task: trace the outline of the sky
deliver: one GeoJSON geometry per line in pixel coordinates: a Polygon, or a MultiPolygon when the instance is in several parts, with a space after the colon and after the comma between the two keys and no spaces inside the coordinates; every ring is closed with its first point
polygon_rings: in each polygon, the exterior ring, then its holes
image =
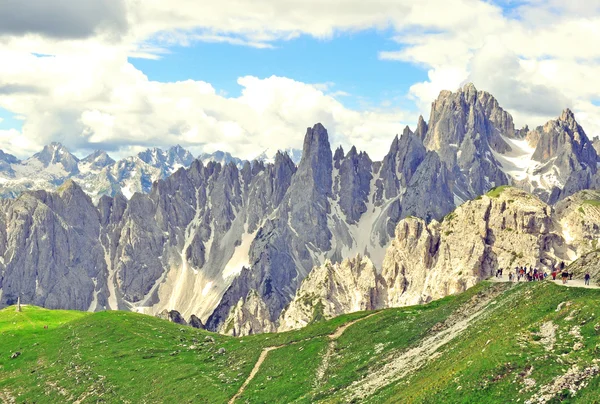
{"type": "Polygon", "coordinates": [[[222,0],[217,2],[206,0],[0,0],[0,149],[24,159],[54,140],[62,143],[80,157],[99,148],[121,158],[149,147],[167,147],[180,144],[196,154],[221,150],[249,159],[266,150],[301,148],[306,128],[320,122],[328,129],[331,144],[367,151],[373,159],[382,159],[393,139],[407,125],[414,128],[420,114],[428,121],[431,105],[441,90],[456,90],[469,81],[497,98],[501,106],[512,114],[516,125],[536,127],[560,115],[562,110],[570,107],[590,138],[600,134],[600,0],[495,0],[222,0]]]}

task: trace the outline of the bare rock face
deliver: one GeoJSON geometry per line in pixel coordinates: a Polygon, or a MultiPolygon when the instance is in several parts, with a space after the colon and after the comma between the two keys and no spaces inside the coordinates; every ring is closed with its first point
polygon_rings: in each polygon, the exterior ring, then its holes
{"type": "Polygon", "coordinates": [[[468,84],[456,92],[442,91],[432,107],[428,130],[424,142],[428,150],[435,150],[440,156],[441,161],[445,163],[454,174],[455,180],[455,193],[463,200],[467,200],[483,193],[495,186],[508,184],[508,179],[492,152],[503,153],[511,151],[511,146],[503,139],[502,135],[512,139],[516,136],[512,117],[500,107],[496,99],[487,92],[478,91],[473,84],[468,84]]]}
{"type": "Polygon", "coordinates": [[[542,127],[538,127],[535,131],[539,139],[532,157],[533,160],[540,162],[540,166],[536,169],[535,174],[541,177],[543,181],[556,184],[549,198],[549,202],[553,203],[583,189],[596,188],[598,180],[596,176],[597,172],[598,155],[592,143],[588,138],[583,129],[577,122],[572,111],[567,108],[558,119],[550,121],[542,127]]]}
{"type": "Polygon", "coordinates": [[[383,266],[382,275],[387,286],[388,303],[389,307],[425,303],[437,298],[463,291],[491,275],[498,268],[512,268],[517,265],[534,265],[548,268],[558,261],[568,259],[566,249],[560,249],[564,244],[559,228],[552,216],[552,208],[536,197],[514,188],[506,188],[497,195],[485,196],[462,205],[445,217],[441,223],[433,221],[429,224],[418,218],[406,218],[398,224],[396,236],[388,250],[383,266]]]}
{"type": "Polygon", "coordinates": [[[22,302],[52,308],[68,308],[87,311],[95,300],[101,302],[105,300],[107,291],[105,282],[106,266],[102,249],[98,242],[100,231],[100,218],[89,197],[73,182],[69,181],[60,188],[58,193],[49,193],[42,191],[25,194],[17,200],[10,203],[5,213],[0,238],[5,243],[0,249],[4,257],[0,262],[0,307],[7,306],[15,303],[20,295],[22,302]]]}
{"type": "Polygon", "coordinates": [[[339,198],[339,205],[346,218],[347,222],[351,224],[356,223],[367,209],[367,205],[370,192],[370,185],[372,178],[372,162],[365,152],[358,153],[355,147],[352,147],[348,154],[343,159],[339,159],[339,174],[334,185],[335,192],[339,198]]]}
{"type": "Polygon", "coordinates": [[[600,242],[599,236],[600,232],[600,191],[584,190],[567,197],[555,205],[554,210],[555,211],[554,218],[559,224],[562,231],[562,236],[569,247],[568,253],[570,262],[587,253],[598,249],[600,242]]]}
{"type": "Polygon", "coordinates": [[[600,286],[600,251],[595,250],[581,256],[568,267],[568,271],[573,273],[575,279],[584,279],[586,273],[590,273],[590,285],[600,286]]]}
{"type": "Polygon", "coordinates": [[[346,313],[368,310],[373,310],[381,306],[383,288],[379,277],[373,264],[368,257],[363,257],[359,255],[352,259],[348,259],[335,264],[329,261],[314,269],[302,283],[290,305],[282,312],[279,322],[278,331],[283,331],[300,328],[312,322],[331,318],[346,313]]]}
{"type": "Polygon", "coordinates": [[[237,336],[271,332],[277,331],[275,325],[270,319],[271,313],[262,298],[256,290],[251,290],[245,298],[241,298],[236,305],[232,307],[229,314],[218,331],[223,334],[237,336]]]}
{"type": "Polygon", "coordinates": [[[396,136],[387,155],[384,157],[380,173],[380,179],[382,183],[382,189],[385,189],[385,193],[378,196],[377,203],[382,204],[385,198],[389,199],[398,196],[403,190],[407,188],[413,176],[426,155],[426,150],[423,145],[421,137],[412,133],[407,126],[401,137],[396,136]]]}

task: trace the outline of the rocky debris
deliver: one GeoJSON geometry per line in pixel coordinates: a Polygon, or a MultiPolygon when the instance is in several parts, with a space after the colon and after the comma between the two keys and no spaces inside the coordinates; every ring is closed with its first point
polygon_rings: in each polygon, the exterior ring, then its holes
{"type": "Polygon", "coordinates": [[[553,351],[556,340],[556,331],[558,330],[558,326],[551,321],[548,321],[543,323],[540,327],[540,331],[539,335],[541,336],[540,343],[546,351],[553,351]]]}
{"type": "Polygon", "coordinates": [[[581,370],[577,365],[573,365],[566,373],[555,378],[549,383],[540,387],[539,391],[524,403],[530,404],[539,403],[544,403],[548,402],[554,398],[560,396],[563,391],[568,390],[572,396],[576,396],[577,392],[586,387],[590,379],[591,379],[600,373],[600,369],[597,364],[581,370]]]}

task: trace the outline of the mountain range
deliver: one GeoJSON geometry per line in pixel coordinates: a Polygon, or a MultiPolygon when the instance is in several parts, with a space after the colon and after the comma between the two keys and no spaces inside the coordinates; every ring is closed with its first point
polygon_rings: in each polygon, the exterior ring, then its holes
{"type": "MultiPolygon", "coordinates": [[[[82,159],[78,158],[60,143],[53,142],[31,157],[21,161],[16,157],[0,150],[0,197],[13,198],[28,190],[55,190],[66,181],[71,179],[78,183],[87,194],[96,202],[104,195],[113,197],[119,192],[129,199],[135,192],[148,193],[154,181],[168,177],[180,168],[188,168],[195,159],[190,152],[178,145],[165,150],[158,148],[148,149],[135,155],[116,161],[109,156],[107,152],[99,150],[82,159]]],[[[212,153],[203,153],[196,157],[205,163],[217,162],[223,165],[233,162],[240,170],[246,162],[226,152],[217,151],[212,153]]],[[[266,150],[253,160],[263,162],[272,161],[276,153],[266,150]]],[[[296,164],[299,160],[299,152],[294,149],[287,149],[296,164]]]]}
{"type": "MultiPolygon", "coordinates": [[[[325,305],[305,292],[331,280],[329,272],[346,273],[346,299],[334,313],[423,302],[463,290],[488,275],[495,262],[507,266],[515,253],[548,269],[559,260],[573,260],[583,252],[572,243],[582,235],[574,235],[552,211],[580,191],[598,188],[598,152],[569,109],[553,120],[532,130],[515,128],[510,114],[502,109],[493,96],[469,84],[455,92],[443,91],[433,105],[428,123],[421,117],[413,131],[408,127],[391,141],[390,150],[381,162],[354,148],[332,150],[326,129],[319,123],[307,129],[300,161],[296,164],[288,153],[277,152],[272,160],[242,162],[224,154],[200,161],[177,147],[166,152],[151,151],[114,163],[104,153],[79,161],[55,143],[23,163],[2,153],[2,171],[21,179],[36,168],[46,173],[29,187],[44,189],[19,193],[18,198],[0,200],[0,307],[13,304],[19,295],[23,302],[51,308],[86,310],[122,309],[154,314],[176,309],[185,319],[195,315],[208,329],[239,335],[296,327],[325,305]],[[499,203],[481,195],[508,184],[522,190],[499,203]],[[456,207],[461,230],[448,227],[456,207]],[[507,239],[501,255],[495,240],[507,239]],[[509,250],[507,244],[516,244],[528,251],[509,250]],[[154,174],[143,170],[140,161],[156,170],[154,174]],[[501,224],[490,226],[492,212],[501,224]],[[457,242],[443,244],[455,233],[457,242]],[[506,233],[523,234],[511,240],[506,233]],[[307,302],[308,312],[298,301],[307,302]],[[314,283],[303,289],[304,281],[314,283]]],[[[597,239],[598,222],[581,225],[590,240],[597,239]]]]}

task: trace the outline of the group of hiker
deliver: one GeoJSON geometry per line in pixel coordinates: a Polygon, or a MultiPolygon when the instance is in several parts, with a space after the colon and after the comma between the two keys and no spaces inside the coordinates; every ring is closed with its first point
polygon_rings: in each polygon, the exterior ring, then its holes
{"type": "MultiPolygon", "coordinates": [[[[517,266],[513,271],[509,271],[508,278],[510,282],[530,281],[540,281],[546,279],[548,275],[547,273],[533,266],[529,267],[525,266],[517,266]]],[[[499,268],[496,273],[496,278],[502,278],[504,270],[501,268],[499,268]]]]}
{"type": "MultiPolygon", "coordinates": [[[[550,275],[546,272],[533,266],[529,267],[525,266],[516,266],[513,273],[513,271],[509,271],[508,278],[509,282],[513,282],[528,281],[528,282],[545,280],[550,275]]],[[[564,262],[559,263],[551,273],[552,280],[556,280],[557,276],[560,276],[563,284],[567,284],[569,280],[573,280],[573,272],[568,271],[564,262]]],[[[503,278],[503,268],[498,268],[496,272],[496,278],[503,278]]],[[[589,272],[584,275],[585,285],[589,285],[591,276],[589,272]]]]}

